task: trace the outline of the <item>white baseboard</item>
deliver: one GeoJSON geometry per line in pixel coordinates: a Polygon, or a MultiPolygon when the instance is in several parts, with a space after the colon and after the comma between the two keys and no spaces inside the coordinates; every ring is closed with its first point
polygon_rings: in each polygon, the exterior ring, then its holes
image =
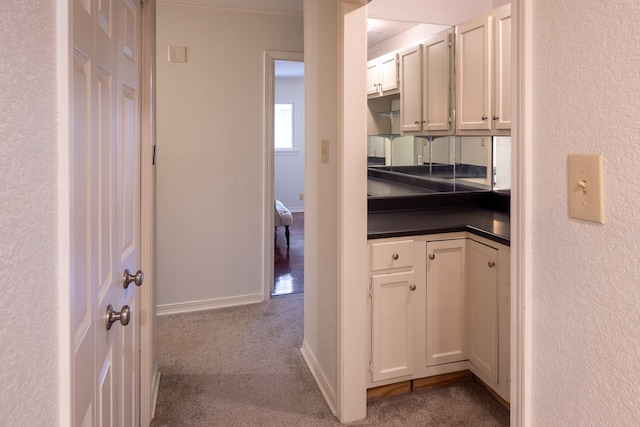
{"type": "Polygon", "coordinates": [[[337,412],[337,402],[335,390],[332,390],[324,374],[318,364],[306,341],[303,341],[302,347],[300,350],[305,361],[321,392],[333,415],[336,416],[337,412]]]}
{"type": "Polygon", "coordinates": [[[221,298],[186,302],[169,304],[158,305],[156,308],[156,315],[162,315],[173,314],[230,307],[235,306],[259,303],[264,301],[264,296],[261,292],[257,294],[252,294],[221,298]]]}
{"type": "Polygon", "coordinates": [[[156,408],[160,382],[161,374],[156,365],[156,367],[154,371],[154,377],[152,387],[152,398],[151,415],[151,419],[155,418],[155,412],[156,408]]]}

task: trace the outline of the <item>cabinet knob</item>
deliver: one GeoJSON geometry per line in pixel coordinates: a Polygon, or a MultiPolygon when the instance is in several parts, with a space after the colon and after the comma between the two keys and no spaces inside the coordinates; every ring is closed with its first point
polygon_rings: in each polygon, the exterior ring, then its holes
{"type": "Polygon", "coordinates": [[[492,117],[492,121],[493,119],[494,121],[499,119],[499,116],[494,114],[492,117]]]}
{"type": "Polygon", "coordinates": [[[495,262],[491,261],[488,262],[488,267],[491,268],[493,268],[495,266],[495,262]]]}
{"type": "Polygon", "coordinates": [[[416,289],[416,285],[415,284],[411,284],[410,286],[410,290],[413,291],[417,290],[416,289]]]}
{"type": "Polygon", "coordinates": [[[392,259],[395,260],[399,259],[399,254],[395,253],[393,254],[392,255],[392,259]]]}
{"type": "Polygon", "coordinates": [[[485,115],[484,115],[480,118],[484,121],[487,120],[487,116],[485,115]]]}
{"type": "Polygon", "coordinates": [[[421,122],[417,120],[415,121],[414,122],[415,125],[419,125],[421,122]]]}
{"type": "Polygon", "coordinates": [[[431,260],[434,260],[435,258],[435,254],[429,254],[428,258],[431,260]]]}

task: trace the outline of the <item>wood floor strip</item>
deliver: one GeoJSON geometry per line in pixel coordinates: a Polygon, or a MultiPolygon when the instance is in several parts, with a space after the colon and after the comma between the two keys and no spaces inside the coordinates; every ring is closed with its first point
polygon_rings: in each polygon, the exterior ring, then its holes
{"type": "Polygon", "coordinates": [[[411,391],[411,381],[402,381],[404,382],[395,383],[383,386],[372,388],[367,390],[367,400],[376,398],[392,396],[410,393],[411,391]]]}
{"type": "Polygon", "coordinates": [[[451,384],[471,379],[474,375],[468,369],[463,371],[449,373],[423,378],[413,380],[413,389],[414,391],[451,384]]]}

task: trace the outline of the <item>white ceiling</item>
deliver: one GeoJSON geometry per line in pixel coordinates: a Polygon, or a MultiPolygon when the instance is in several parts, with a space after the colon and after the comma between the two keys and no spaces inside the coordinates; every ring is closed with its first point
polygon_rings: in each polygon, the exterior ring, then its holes
{"type": "Polygon", "coordinates": [[[373,0],[367,5],[368,17],[404,21],[417,22],[446,25],[454,25],[462,23],[493,9],[493,0],[373,0]]]}

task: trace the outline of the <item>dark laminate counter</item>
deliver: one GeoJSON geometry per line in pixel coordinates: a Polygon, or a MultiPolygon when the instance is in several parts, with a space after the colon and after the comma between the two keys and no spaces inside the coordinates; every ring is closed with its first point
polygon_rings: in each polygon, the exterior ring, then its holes
{"type": "MultiPolygon", "coordinates": [[[[407,205],[396,198],[397,209],[370,209],[375,204],[370,203],[370,208],[368,216],[368,239],[430,234],[466,231],[505,245],[510,246],[510,218],[509,213],[499,200],[495,208],[491,206],[493,202],[487,203],[477,198],[496,198],[495,194],[484,196],[474,195],[469,198],[473,203],[438,203],[439,206],[431,207],[434,203],[426,203],[423,209],[415,206],[411,209],[401,209],[407,205]]],[[[423,199],[429,201],[428,196],[423,199]]],[[[416,204],[415,200],[411,203],[416,204]]]]}

